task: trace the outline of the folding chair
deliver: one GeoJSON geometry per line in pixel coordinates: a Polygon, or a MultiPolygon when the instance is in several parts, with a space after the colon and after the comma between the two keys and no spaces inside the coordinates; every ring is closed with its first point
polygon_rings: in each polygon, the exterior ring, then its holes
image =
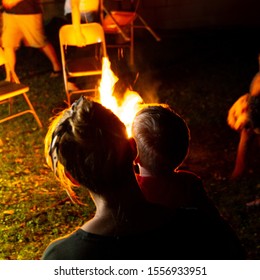
{"type": "Polygon", "coordinates": [[[103,9],[104,15],[102,19],[101,17],[103,27],[105,34],[109,34],[120,35],[115,42],[107,44],[107,48],[118,48],[118,55],[120,56],[125,48],[128,48],[130,51],[130,65],[134,65],[134,29],[144,29],[148,30],[153,37],[158,41],[160,41],[160,37],[156,34],[146,22],[137,11],[141,0],[114,0],[119,6],[119,10],[113,10],[111,11],[104,5],[103,0],[101,0],[101,9],[103,9]]]}
{"type": "Polygon", "coordinates": [[[102,71],[102,59],[107,56],[105,39],[104,32],[102,26],[98,23],[87,23],[85,24],[81,24],[81,31],[84,35],[86,39],[87,45],[83,47],[77,46],[75,35],[75,30],[72,24],[61,26],[59,33],[61,56],[64,82],[68,105],[72,104],[71,103],[71,96],[74,94],[85,94],[93,92],[95,96],[98,92],[98,81],[94,82],[92,86],[85,86],[81,89],[69,89],[68,83],[71,78],[88,77],[101,77],[102,71]]]}
{"type": "Polygon", "coordinates": [[[5,117],[0,119],[0,123],[4,122],[28,113],[31,113],[34,117],[36,121],[40,128],[42,128],[42,124],[37,114],[26,93],[29,91],[29,87],[25,85],[20,83],[15,73],[11,73],[11,71],[10,71],[7,63],[4,56],[4,52],[2,48],[0,48],[0,66],[5,65],[6,74],[7,80],[0,81],[0,104],[8,103],[9,107],[9,115],[5,117]],[[29,108],[18,112],[14,112],[13,109],[13,98],[18,96],[23,96],[29,108]]]}

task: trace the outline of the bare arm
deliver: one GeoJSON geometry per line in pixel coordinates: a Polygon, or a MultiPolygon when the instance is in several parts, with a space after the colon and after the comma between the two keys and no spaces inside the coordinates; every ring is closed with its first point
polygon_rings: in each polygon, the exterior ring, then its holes
{"type": "Polygon", "coordinates": [[[80,8],[80,0],[69,0],[71,1],[72,19],[72,23],[75,29],[75,35],[77,40],[77,44],[80,46],[82,46],[86,45],[86,40],[84,36],[81,31],[80,25],[81,21],[80,8]]]}
{"type": "Polygon", "coordinates": [[[20,2],[24,0],[2,0],[2,4],[4,8],[9,9],[13,8],[15,6],[20,2]]]}

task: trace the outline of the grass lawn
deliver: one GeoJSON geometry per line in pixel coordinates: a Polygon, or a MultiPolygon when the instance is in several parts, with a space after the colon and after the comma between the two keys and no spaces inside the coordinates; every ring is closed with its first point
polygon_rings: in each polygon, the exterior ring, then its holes
{"type": "MultiPolygon", "coordinates": [[[[203,178],[205,188],[221,213],[235,229],[248,254],[248,259],[260,259],[259,224],[259,206],[249,207],[245,204],[254,200],[260,196],[259,163],[259,149],[253,153],[247,173],[240,180],[233,182],[228,179],[233,167],[239,135],[227,126],[226,119],[228,110],[237,98],[248,91],[251,80],[258,70],[257,54],[260,49],[259,30],[247,29],[235,29],[231,30],[183,31],[161,32],[162,41],[158,43],[148,36],[142,36],[143,40],[137,40],[135,49],[136,61],[136,70],[140,73],[135,88],[147,103],[156,101],[171,104],[187,121],[191,130],[191,143],[190,154],[182,167],[193,171],[203,178]]],[[[88,206],[82,207],[71,203],[47,166],[43,154],[43,141],[50,118],[64,107],[65,94],[62,77],[50,78],[50,64],[38,50],[21,48],[17,54],[17,71],[21,81],[30,86],[29,96],[44,126],[41,131],[31,114],[0,124],[0,259],[39,259],[50,241],[69,233],[93,216],[95,209],[86,191],[79,189],[78,194],[88,206]]],[[[116,62],[111,54],[112,67],[121,74],[116,62]]],[[[1,105],[1,115],[6,112],[5,105],[1,105]]],[[[15,105],[23,107],[24,103],[19,100],[15,105]]],[[[0,75],[4,78],[3,68],[0,75]]]]}

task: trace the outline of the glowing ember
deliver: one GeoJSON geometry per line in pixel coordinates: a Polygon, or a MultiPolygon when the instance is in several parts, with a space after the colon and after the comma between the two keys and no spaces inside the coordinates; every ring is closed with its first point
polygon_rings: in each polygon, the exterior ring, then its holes
{"type": "Polygon", "coordinates": [[[129,138],[131,135],[131,125],[135,115],[140,108],[143,101],[140,95],[136,92],[129,89],[125,92],[121,100],[117,100],[115,96],[113,95],[114,91],[114,86],[118,79],[113,72],[110,67],[110,62],[107,58],[103,58],[102,75],[99,89],[100,97],[100,103],[104,106],[109,109],[120,118],[120,119],[126,126],[129,138]]]}

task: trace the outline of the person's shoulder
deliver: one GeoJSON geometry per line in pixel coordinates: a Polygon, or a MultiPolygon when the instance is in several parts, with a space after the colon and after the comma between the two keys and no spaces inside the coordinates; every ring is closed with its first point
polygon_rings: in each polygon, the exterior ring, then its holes
{"type": "Polygon", "coordinates": [[[78,229],[76,230],[70,234],[60,238],[56,239],[50,243],[46,249],[45,250],[42,257],[43,260],[53,260],[66,259],[66,255],[70,247],[73,247],[76,240],[79,239],[80,239],[80,237],[82,230],[78,229]]]}
{"type": "Polygon", "coordinates": [[[174,176],[179,180],[184,182],[185,183],[197,185],[202,185],[202,180],[198,175],[193,172],[185,170],[181,170],[181,169],[174,172],[174,176]]]}

